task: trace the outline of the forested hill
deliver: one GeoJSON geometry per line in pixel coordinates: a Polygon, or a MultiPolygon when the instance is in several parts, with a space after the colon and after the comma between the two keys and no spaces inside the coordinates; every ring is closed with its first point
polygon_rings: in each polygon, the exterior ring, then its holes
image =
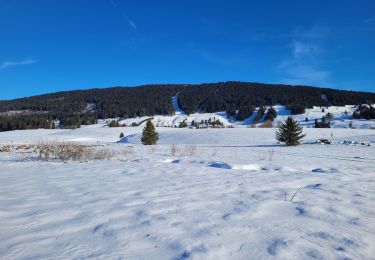
{"type": "Polygon", "coordinates": [[[375,93],[359,92],[301,86],[280,85],[240,82],[222,82],[196,85],[184,85],[180,84],[172,85],[147,85],[136,87],[119,87],[61,92],[5,101],[0,101],[0,130],[6,130],[45,127],[52,127],[53,120],[60,119],[63,127],[78,126],[82,124],[89,124],[95,122],[99,118],[110,118],[117,117],[126,118],[149,115],[170,115],[174,113],[171,97],[178,93],[178,101],[180,106],[186,113],[226,111],[230,115],[235,116],[239,121],[251,115],[255,107],[282,104],[290,107],[295,114],[301,112],[306,108],[315,105],[320,106],[375,103],[375,93]]]}

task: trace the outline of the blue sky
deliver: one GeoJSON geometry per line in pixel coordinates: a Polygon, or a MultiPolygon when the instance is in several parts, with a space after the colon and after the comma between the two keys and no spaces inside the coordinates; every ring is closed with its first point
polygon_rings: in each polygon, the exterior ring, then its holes
{"type": "Polygon", "coordinates": [[[225,81],[229,80],[274,83],[300,84],[375,92],[375,1],[368,0],[351,1],[347,0],[333,1],[276,1],[164,0],[134,1],[108,0],[0,0],[0,99],[7,99],[63,90],[137,85],[155,83],[196,83],[225,81]]]}

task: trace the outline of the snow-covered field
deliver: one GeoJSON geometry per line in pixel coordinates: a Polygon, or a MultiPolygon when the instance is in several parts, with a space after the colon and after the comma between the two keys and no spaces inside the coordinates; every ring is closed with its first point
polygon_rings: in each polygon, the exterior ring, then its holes
{"type": "Polygon", "coordinates": [[[193,129],[157,128],[160,138],[158,146],[142,146],[139,142],[142,127],[107,128],[100,124],[73,130],[27,130],[0,133],[0,145],[34,144],[43,141],[69,141],[102,145],[117,152],[113,160],[82,162],[38,161],[21,149],[0,153],[0,259],[58,259],[62,258],[135,259],[328,259],[375,259],[375,129],[321,129],[305,128],[306,137],[303,145],[296,147],[282,147],[274,139],[276,129],[245,128],[221,129],[193,129]],[[322,146],[313,142],[319,138],[332,138],[335,144],[322,146]],[[176,144],[176,154],[171,153],[171,144],[176,144]],[[119,141],[119,133],[124,131],[125,137],[119,141]]]}

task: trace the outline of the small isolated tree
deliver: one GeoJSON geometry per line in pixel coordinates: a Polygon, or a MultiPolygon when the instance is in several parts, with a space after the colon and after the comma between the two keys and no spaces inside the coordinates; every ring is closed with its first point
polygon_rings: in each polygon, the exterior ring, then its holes
{"type": "Polygon", "coordinates": [[[325,117],[326,117],[326,120],[331,121],[334,119],[334,115],[333,114],[329,112],[330,113],[327,113],[325,117]]]}
{"type": "Polygon", "coordinates": [[[179,127],[179,128],[183,128],[187,127],[187,124],[185,120],[182,121],[184,122],[180,122],[179,127]]]}
{"type": "Polygon", "coordinates": [[[154,126],[151,121],[150,119],[149,122],[148,120],[144,129],[143,128],[142,136],[141,140],[142,144],[147,145],[153,145],[157,143],[158,139],[159,139],[158,134],[155,130],[154,126]]]}
{"type": "Polygon", "coordinates": [[[119,138],[124,138],[124,133],[122,131],[119,136],[119,138]]]}
{"type": "Polygon", "coordinates": [[[268,111],[265,117],[265,120],[270,120],[271,122],[275,120],[274,119],[277,117],[277,113],[276,111],[272,106],[269,110],[268,108],[268,111]]]}
{"type": "Polygon", "coordinates": [[[276,139],[281,142],[285,142],[287,146],[295,146],[301,144],[301,140],[306,136],[306,134],[302,134],[302,128],[292,117],[288,117],[287,119],[280,127],[276,132],[276,139]]]}

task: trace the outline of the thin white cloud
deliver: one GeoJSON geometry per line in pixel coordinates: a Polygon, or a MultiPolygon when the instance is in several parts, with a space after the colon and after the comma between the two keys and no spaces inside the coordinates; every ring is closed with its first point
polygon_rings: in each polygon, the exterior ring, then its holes
{"type": "Polygon", "coordinates": [[[331,85],[330,80],[331,72],[321,68],[321,61],[324,57],[322,55],[323,43],[326,36],[330,30],[324,27],[315,26],[306,30],[299,28],[292,32],[291,43],[289,46],[289,53],[286,58],[279,63],[278,69],[284,77],[281,81],[286,84],[299,85],[315,85],[324,86],[331,85]]]}
{"type": "Polygon", "coordinates": [[[122,13],[122,16],[129,24],[134,30],[137,30],[137,27],[134,21],[128,17],[125,13],[122,13]]]}
{"type": "Polygon", "coordinates": [[[110,4],[114,7],[116,8],[117,7],[117,3],[113,0],[109,0],[110,4]]]}
{"type": "Polygon", "coordinates": [[[27,65],[32,64],[37,62],[37,61],[31,58],[29,58],[19,61],[5,61],[0,64],[0,70],[7,69],[5,68],[11,67],[23,65],[27,65]]]}
{"type": "Polygon", "coordinates": [[[319,40],[323,38],[331,32],[331,29],[328,27],[317,25],[315,25],[307,29],[299,27],[293,30],[291,34],[294,39],[314,40],[319,40]]]}
{"type": "Polygon", "coordinates": [[[363,23],[366,23],[364,24],[375,22],[375,17],[370,17],[372,18],[368,18],[364,20],[363,19],[363,23]]]}
{"type": "Polygon", "coordinates": [[[311,66],[305,65],[293,65],[289,67],[288,66],[286,74],[290,77],[282,80],[282,83],[286,84],[297,85],[321,85],[325,86],[330,85],[330,77],[331,73],[328,71],[324,70],[320,70],[311,66]]]}
{"type": "Polygon", "coordinates": [[[129,18],[129,16],[124,12],[120,9],[116,1],[114,0],[109,0],[110,4],[114,7],[113,8],[117,9],[120,13],[122,18],[127,21],[130,26],[131,27],[135,30],[137,30],[137,26],[133,20],[129,18]]]}
{"type": "Polygon", "coordinates": [[[133,28],[134,29],[135,29],[136,31],[137,27],[133,20],[129,19],[129,23],[133,28]]]}
{"type": "Polygon", "coordinates": [[[243,65],[247,62],[245,58],[244,57],[243,53],[239,53],[235,55],[231,54],[215,53],[215,52],[200,48],[197,48],[193,47],[192,50],[193,53],[196,54],[205,60],[205,61],[223,66],[243,65]]]}
{"type": "Polygon", "coordinates": [[[296,58],[300,58],[304,56],[312,55],[317,52],[318,48],[317,46],[300,41],[294,41],[292,45],[293,56],[296,58]]]}

